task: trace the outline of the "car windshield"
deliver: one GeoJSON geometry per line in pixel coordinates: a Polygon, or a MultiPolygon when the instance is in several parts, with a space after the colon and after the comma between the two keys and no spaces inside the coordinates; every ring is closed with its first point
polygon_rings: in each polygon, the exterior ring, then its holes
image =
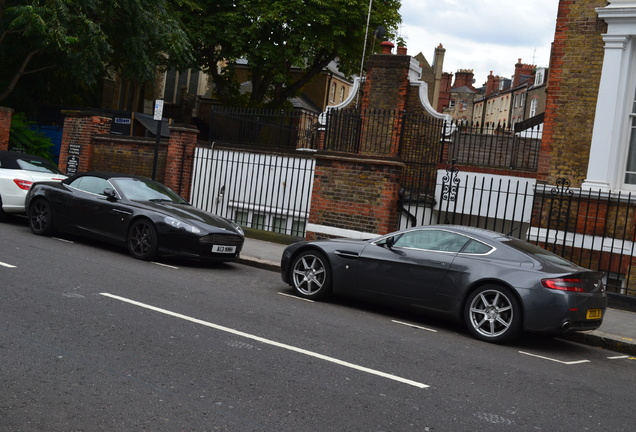
{"type": "Polygon", "coordinates": [[[172,190],[160,183],[145,179],[133,178],[115,178],[110,180],[118,189],[123,196],[132,201],[166,201],[181,204],[187,204],[187,202],[172,190]]]}
{"type": "Polygon", "coordinates": [[[23,170],[39,172],[46,173],[58,174],[62,174],[55,166],[53,163],[46,161],[33,159],[21,158],[16,160],[19,167],[23,170]]]}

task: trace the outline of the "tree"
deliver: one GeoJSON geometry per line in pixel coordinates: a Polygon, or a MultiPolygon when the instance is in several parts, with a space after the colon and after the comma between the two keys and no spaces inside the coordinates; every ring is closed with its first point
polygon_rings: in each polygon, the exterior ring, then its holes
{"type": "MultiPolygon", "coordinates": [[[[237,104],[282,106],[333,60],[338,60],[339,70],[348,75],[358,73],[364,46],[369,0],[219,0],[214,2],[195,0],[196,8],[182,10],[181,18],[194,46],[199,65],[211,76],[215,84],[217,97],[226,105],[237,104]],[[253,89],[248,101],[241,100],[236,72],[238,60],[246,60],[253,89]]],[[[400,5],[400,0],[374,0],[369,29],[371,34],[378,25],[384,25],[388,35],[393,34],[401,20],[398,12],[400,5]]]]}
{"type": "MultiPolygon", "coordinates": [[[[171,64],[190,66],[192,59],[188,39],[165,0],[0,0],[0,103],[19,88],[27,89],[40,82],[41,90],[54,87],[59,79],[64,80],[66,84],[76,84],[83,91],[94,86],[101,78],[113,73],[138,83],[154,80],[158,67],[166,67],[171,64]]],[[[184,0],[174,3],[179,6],[188,3],[184,0]]]]}

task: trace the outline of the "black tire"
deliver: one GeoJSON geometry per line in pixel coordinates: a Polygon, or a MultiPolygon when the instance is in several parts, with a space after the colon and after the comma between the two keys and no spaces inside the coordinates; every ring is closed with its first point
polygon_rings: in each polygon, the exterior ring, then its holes
{"type": "Polygon", "coordinates": [[[327,297],[331,294],[331,269],[328,261],[326,257],[323,253],[313,250],[309,250],[299,254],[292,262],[290,278],[292,286],[298,295],[304,298],[315,300],[323,299],[327,297]]]}
{"type": "Polygon", "coordinates": [[[2,199],[0,196],[0,221],[1,221],[5,220],[7,215],[6,214],[2,208],[2,199]]]}
{"type": "Polygon", "coordinates": [[[47,236],[51,235],[54,231],[53,217],[50,204],[45,198],[38,198],[30,204],[28,211],[28,222],[31,230],[35,235],[47,236]]]}
{"type": "Polygon", "coordinates": [[[146,219],[141,219],[134,222],[131,226],[128,232],[127,241],[128,250],[134,258],[142,260],[150,260],[156,258],[159,243],[156,229],[153,223],[146,219]]]}
{"type": "Polygon", "coordinates": [[[464,319],[470,333],[478,339],[493,343],[505,343],[514,340],[521,330],[522,318],[521,308],[518,300],[510,290],[502,286],[490,284],[480,287],[470,294],[465,304],[464,313],[464,319]]]}

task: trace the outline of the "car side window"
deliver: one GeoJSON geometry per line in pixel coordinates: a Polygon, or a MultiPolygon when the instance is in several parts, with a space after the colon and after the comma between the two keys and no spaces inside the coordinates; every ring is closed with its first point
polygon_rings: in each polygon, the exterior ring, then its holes
{"type": "Polygon", "coordinates": [[[469,243],[461,250],[462,253],[471,254],[486,254],[492,251],[493,247],[476,240],[471,239],[469,243]]]}
{"type": "Polygon", "coordinates": [[[105,188],[112,188],[109,182],[103,178],[90,176],[84,176],[74,180],[70,185],[71,187],[87,192],[95,194],[102,195],[105,188]]]}
{"type": "Polygon", "coordinates": [[[402,234],[394,243],[394,247],[400,247],[435,251],[454,252],[459,252],[471,239],[463,235],[442,230],[414,230],[402,234]]]}

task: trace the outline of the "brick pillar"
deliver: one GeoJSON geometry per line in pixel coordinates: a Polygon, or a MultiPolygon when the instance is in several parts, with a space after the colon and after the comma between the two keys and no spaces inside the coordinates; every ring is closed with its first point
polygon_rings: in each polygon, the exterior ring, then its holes
{"type": "Polygon", "coordinates": [[[375,159],[363,159],[338,155],[325,155],[317,154],[316,164],[307,239],[344,236],[336,234],[338,230],[350,230],[368,234],[384,234],[396,230],[398,221],[398,200],[401,176],[404,166],[401,162],[375,159]]]}
{"type": "Polygon", "coordinates": [[[112,119],[84,112],[65,112],[65,116],[59,160],[59,169],[69,175],[92,170],[93,146],[93,136],[97,134],[105,134],[109,133],[112,119]]]}
{"type": "Polygon", "coordinates": [[[371,56],[367,64],[368,68],[364,86],[361,107],[363,111],[362,130],[361,154],[381,154],[395,157],[399,154],[400,128],[401,119],[399,115],[406,107],[410,82],[408,76],[410,65],[411,57],[404,54],[394,55],[390,54],[390,47],[386,45],[385,53],[371,56]],[[396,112],[395,116],[384,115],[376,116],[366,116],[369,110],[376,111],[396,112]]]}
{"type": "Polygon", "coordinates": [[[5,107],[0,107],[0,150],[9,150],[9,145],[10,129],[13,111],[13,109],[5,107]]]}
{"type": "Polygon", "coordinates": [[[170,136],[168,145],[166,167],[164,180],[164,184],[187,200],[190,200],[190,190],[192,177],[194,154],[197,143],[198,130],[192,126],[186,125],[175,125],[170,127],[170,136]]]}

